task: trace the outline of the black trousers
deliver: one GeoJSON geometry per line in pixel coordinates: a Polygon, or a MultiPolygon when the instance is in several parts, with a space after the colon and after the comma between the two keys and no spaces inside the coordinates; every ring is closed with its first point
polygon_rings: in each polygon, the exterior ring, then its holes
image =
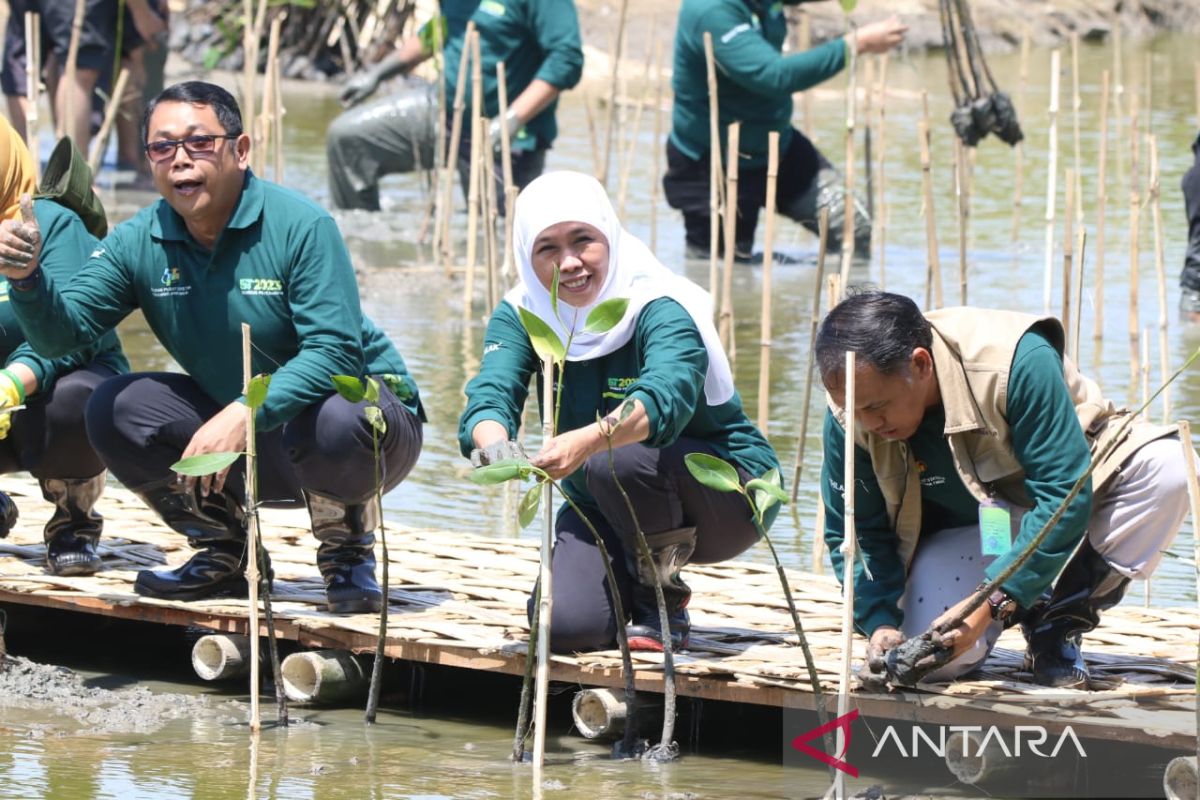
{"type": "Polygon", "coordinates": [[[105,469],[104,464],[89,442],[84,423],[85,408],[96,387],[116,375],[108,367],[93,364],[60,376],[48,392],[38,392],[28,398],[25,409],[14,414],[8,438],[0,441],[0,475],[27,469],[35,478],[81,479],[93,477],[105,469]]]}
{"type": "MultiPolygon", "coordinates": [[[[106,465],[123,484],[134,489],[167,476],[197,430],[224,407],[208,396],[190,376],[174,373],[136,373],[113,378],[98,386],[86,408],[87,434],[106,465]]],[[[301,489],[320,492],[350,505],[366,501],[376,490],[372,430],[363,413],[364,403],[353,404],[332,393],[277,429],[256,434],[259,498],[266,506],[295,507],[303,504],[301,489]]],[[[380,402],[388,428],[380,443],[384,492],[399,484],[415,464],[422,446],[422,424],[382,385],[380,402]]],[[[238,460],[225,483],[240,498],[244,498],[244,459],[238,460]]]]}
{"type": "MultiPolygon", "coordinates": [[[[682,438],[668,448],[654,449],[637,443],[613,451],[617,480],[613,479],[607,451],[593,456],[584,466],[587,484],[600,510],[588,518],[605,541],[626,613],[631,608],[633,577],[630,555],[636,553],[634,524],[617,484],[629,495],[643,533],[658,533],[688,526],[696,526],[696,547],[690,562],[713,563],[731,559],[753,545],[759,538],[748,506],[740,495],[709,490],[689,475],[683,457],[692,452],[716,453],[705,441],[682,438]]],[[[558,515],[552,563],[553,593],[551,648],[558,653],[608,648],[615,642],[616,624],[603,562],[594,537],[576,511],[568,507],[558,515]]]]}

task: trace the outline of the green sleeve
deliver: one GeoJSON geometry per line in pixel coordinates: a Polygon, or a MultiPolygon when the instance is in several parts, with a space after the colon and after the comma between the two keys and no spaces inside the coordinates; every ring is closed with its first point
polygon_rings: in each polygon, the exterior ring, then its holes
{"type": "Polygon", "coordinates": [[[576,8],[573,0],[534,0],[532,7],[533,30],[538,44],[545,56],[533,79],[543,80],[561,90],[569,89],[575,86],[581,78],[584,59],[576,8]]]}
{"type": "Polygon", "coordinates": [[[704,402],[703,392],[708,366],[708,355],[699,331],[688,312],[675,301],[668,298],[661,298],[646,305],[640,313],[635,333],[638,350],[641,355],[637,380],[628,387],[626,398],[639,398],[646,410],[650,431],[643,444],[652,448],[663,448],[675,442],[692,419],[700,402],[704,402]]]}
{"type": "MultiPolygon", "coordinates": [[[[1023,516],[1017,537],[1008,553],[996,559],[986,571],[990,580],[1009,566],[1025,549],[1061,504],[1078,478],[1087,470],[1090,459],[1089,445],[1081,428],[1063,376],[1062,357],[1041,333],[1030,331],[1018,343],[1010,372],[1006,415],[1011,429],[1013,450],[1025,473],[1025,487],[1034,507],[1023,516]]],[[[1023,607],[1028,607],[1054,579],[1084,535],[1092,506],[1092,494],[1090,480],[1067,509],[1061,521],[1003,588],[1023,607]]]]}
{"type": "Polygon", "coordinates": [[[537,357],[513,307],[508,302],[501,302],[490,319],[484,336],[484,351],[479,372],[466,386],[467,403],[459,423],[459,440],[461,453],[466,457],[474,447],[472,436],[473,429],[480,421],[493,420],[506,427],[510,439],[516,439],[531,377],[537,365],[537,357]]]}
{"type": "MultiPolygon", "coordinates": [[[[869,454],[863,448],[855,447],[855,528],[858,548],[872,575],[869,579],[861,561],[854,567],[854,621],[859,631],[868,637],[885,624],[899,628],[904,615],[898,604],[905,588],[906,571],[897,549],[898,540],[888,521],[885,502],[874,474],[869,454]]],[[[843,497],[845,432],[831,412],[827,410],[823,433],[824,452],[821,482],[821,492],[826,511],[824,536],[835,574],[840,583],[843,573],[843,559],[840,548],[844,538],[844,508],[843,497]]]]}
{"type": "Polygon", "coordinates": [[[257,414],[261,430],[271,430],[292,419],[306,408],[332,392],[331,375],[363,376],[365,359],[362,347],[363,322],[354,272],[343,240],[333,219],[326,215],[317,219],[289,249],[294,255],[287,282],[287,301],[300,351],[272,374],[268,396],[257,414]]]}
{"type": "Polygon", "coordinates": [[[700,17],[695,37],[701,41],[704,32],[712,33],[714,56],[719,71],[740,87],[763,95],[786,95],[817,85],[838,73],[846,63],[845,42],[839,38],[802,52],[784,55],[777,51],[746,18],[728,7],[717,7],[700,17]]]}

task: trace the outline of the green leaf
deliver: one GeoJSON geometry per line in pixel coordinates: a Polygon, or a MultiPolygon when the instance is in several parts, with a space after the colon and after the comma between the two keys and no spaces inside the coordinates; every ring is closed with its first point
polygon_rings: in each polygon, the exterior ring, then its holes
{"type": "Polygon", "coordinates": [[[526,491],[521,500],[518,507],[518,519],[521,527],[527,526],[535,519],[540,503],[540,499],[544,489],[543,485],[539,484],[534,484],[526,491]]]}
{"type": "Polygon", "coordinates": [[[696,480],[706,487],[723,492],[740,492],[742,488],[738,474],[735,468],[720,458],[704,453],[690,453],[685,456],[685,464],[689,471],[696,480]]]}
{"type": "Polygon", "coordinates": [[[205,52],[203,60],[203,68],[207,71],[213,70],[220,61],[224,55],[223,51],[216,47],[209,47],[205,52]]]}
{"type": "Polygon", "coordinates": [[[767,509],[777,502],[784,504],[788,502],[789,498],[787,494],[781,487],[763,479],[753,479],[746,483],[746,491],[751,493],[756,507],[760,513],[765,513],[767,509]]]}
{"type": "Polygon", "coordinates": [[[244,453],[238,452],[215,452],[201,454],[181,459],[171,466],[171,470],[179,474],[194,477],[204,476],[220,472],[235,462],[244,453]]]}
{"type": "Polygon", "coordinates": [[[563,343],[547,323],[525,308],[519,308],[519,314],[523,325],[534,349],[542,360],[551,359],[556,363],[562,363],[565,359],[566,352],[563,343]]]}
{"type": "Polygon", "coordinates": [[[628,298],[612,298],[597,305],[589,314],[585,322],[584,331],[588,333],[597,334],[606,332],[612,329],[625,315],[629,302],[628,298]]]}
{"type": "Polygon", "coordinates": [[[364,399],[369,403],[377,404],[380,397],[380,383],[373,378],[368,376],[366,380],[366,388],[364,394],[364,399]]]}
{"type": "Polygon", "coordinates": [[[267,374],[261,374],[252,378],[248,384],[245,403],[250,409],[257,409],[261,407],[267,396],[271,376],[267,374]]]}
{"type": "Polygon", "coordinates": [[[377,405],[369,405],[364,408],[365,416],[370,425],[381,435],[385,434],[387,429],[386,421],[382,411],[377,405]]]}
{"type": "Polygon", "coordinates": [[[840,0],[841,6],[845,14],[849,14],[853,12],[857,4],[857,0],[840,0]]]}
{"type": "Polygon", "coordinates": [[[506,459],[474,469],[469,476],[471,481],[479,485],[493,485],[516,479],[520,479],[528,476],[533,468],[527,460],[515,459],[506,459]]]}
{"type": "Polygon", "coordinates": [[[559,310],[559,291],[561,279],[561,274],[558,264],[553,264],[552,280],[550,290],[551,305],[552,311],[557,319],[562,322],[559,310]]]}
{"type": "Polygon", "coordinates": [[[409,385],[407,380],[402,376],[392,373],[388,373],[380,375],[380,378],[383,382],[396,397],[403,402],[412,399],[413,392],[409,385]]]}
{"type": "Polygon", "coordinates": [[[364,399],[366,391],[362,381],[356,377],[344,375],[335,375],[331,377],[332,384],[338,394],[349,402],[354,403],[360,402],[364,399]]]}

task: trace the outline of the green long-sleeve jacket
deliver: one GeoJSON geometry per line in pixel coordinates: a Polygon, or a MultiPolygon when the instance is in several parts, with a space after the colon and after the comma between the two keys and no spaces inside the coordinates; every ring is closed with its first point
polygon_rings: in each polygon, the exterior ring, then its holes
{"type": "Polygon", "coordinates": [[[794,133],[790,123],[793,108],[792,94],[822,82],[838,73],[846,63],[846,44],[839,38],[803,52],[784,55],[780,52],[788,30],[780,3],[766,0],[683,0],[679,15],[674,47],[673,78],[674,103],[671,142],[692,160],[706,157],[710,150],[710,127],[704,33],[711,33],[717,72],[717,88],[722,160],[726,152],[726,133],[729,123],[740,122],[739,147],[742,167],[766,165],[768,132],[781,132],[780,153],[785,151],[794,133]]]}
{"type": "MultiPolygon", "coordinates": [[[[666,447],[681,437],[700,439],[712,445],[720,456],[757,477],[778,466],[777,454],[745,415],[738,394],[717,407],[705,403],[704,388],[708,357],[698,329],[684,308],[668,297],[649,302],[640,313],[634,335],[624,346],[605,356],[591,360],[568,362],[562,374],[563,385],[558,430],[570,431],[595,422],[597,413],[606,415],[626,399],[638,398],[646,409],[650,433],[644,444],[650,447],[666,447]]],[[[480,373],[466,385],[467,405],[460,419],[459,442],[465,456],[473,449],[472,431],[479,422],[490,419],[504,425],[511,439],[516,437],[530,381],[540,363],[514,308],[502,301],[488,324],[480,373]]],[[[587,510],[596,508],[580,470],[563,482],[572,499],[587,510]]]]}
{"type": "MultiPolygon", "coordinates": [[[[118,374],[128,373],[129,365],[115,332],[109,331],[88,347],[57,358],[47,358],[37,353],[26,340],[9,298],[8,282],[0,280],[0,354],[6,366],[19,363],[29,367],[37,379],[39,393],[51,391],[58,377],[92,363],[103,365],[118,374]]],[[[79,217],[53,200],[40,199],[34,201],[34,211],[41,233],[43,242],[40,260],[41,270],[64,284],[73,279],[95,248],[97,241],[86,229],[79,217]]]]}
{"type": "MultiPolygon", "coordinates": [[[[505,63],[507,100],[510,104],[534,79],[541,79],[561,90],[573,88],[582,76],[583,56],[577,14],[573,0],[442,0],[441,8],[448,27],[445,48],[447,96],[453,98],[460,77],[458,73],[468,20],[473,21],[479,30],[485,117],[494,118],[499,112],[496,67],[501,60],[505,63]]],[[[549,147],[557,136],[556,99],[519,130],[512,143],[514,149],[527,150],[549,147]]],[[[465,98],[469,108],[471,92],[468,73],[465,98]]]]}
{"type": "Polygon", "coordinates": [[[54,358],[73,352],[112,330],[126,316],[140,306],[152,331],[170,354],[215,402],[226,404],[240,398],[242,383],[242,321],[251,325],[253,372],[273,374],[267,398],[257,416],[261,431],[277,428],[332,391],[331,375],[395,374],[408,388],[405,406],[419,414],[419,397],[402,358],[388,338],[361,311],[352,264],[336,223],[323,209],[297,193],[247,174],[239,201],[212,252],[193,240],[180,216],[162,199],[116,227],[94,250],[85,265],[68,284],[47,271],[34,290],[10,292],[11,306],[34,349],[54,358]]]}

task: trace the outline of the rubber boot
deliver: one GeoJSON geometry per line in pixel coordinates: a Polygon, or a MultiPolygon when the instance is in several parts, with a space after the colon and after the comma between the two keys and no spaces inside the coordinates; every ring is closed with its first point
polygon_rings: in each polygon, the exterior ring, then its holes
{"type": "Polygon", "coordinates": [[[652,566],[646,564],[644,559],[636,557],[636,567],[629,571],[636,576],[632,594],[631,624],[627,628],[629,647],[633,650],[662,652],[663,648],[663,637],[654,586],[656,582],[662,585],[673,651],[687,648],[690,631],[690,620],[686,608],[691,596],[691,590],[680,577],[680,572],[691,556],[695,548],[696,530],[693,526],[645,535],[651,554],[652,566]]]}
{"type": "Polygon", "coordinates": [[[379,612],[382,602],[382,593],[375,577],[374,530],[378,525],[378,514],[374,500],[359,504],[348,504],[318,492],[304,490],[304,495],[310,514],[314,536],[318,539],[317,564],[325,584],[328,610],[332,613],[346,614],[379,612]]]}
{"type": "Polygon", "coordinates": [[[1118,572],[1085,540],[1054,585],[1049,601],[1031,613],[1031,619],[1022,625],[1027,639],[1025,666],[1037,683],[1051,687],[1087,688],[1090,676],[1081,651],[1081,636],[1099,625],[1100,613],[1120,603],[1130,582],[1129,578],[1118,572]]]}
{"type": "MultiPolygon", "coordinates": [[[[248,588],[244,573],[247,564],[245,522],[240,502],[226,490],[201,497],[198,485],[190,490],[173,475],[132,490],[145,502],[174,530],[187,536],[190,545],[199,551],[187,562],[176,569],[156,571],[143,570],[138,573],[134,589],[143,596],[185,601],[220,596],[246,596],[248,588]]],[[[265,567],[269,592],[272,574],[268,563],[265,567]]]]}
{"type": "Polygon", "coordinates": [[[15,503],[7,493],[0,492],[0,539],[7,537],[17,521],[19,516],[18,508],[15,503]]]}
{"type": "Polygon", "coordinates": [[[103,471],[92,478],[79,479],[39,478],[43,497],[54,505],[54,512],[44,527],[47,567],[51,573],[57,575],[91,575],[99,569],[101,561],[97,548],[103,525],[103,518],[92,509],[104,490],[107,472],[103,471]]]}

